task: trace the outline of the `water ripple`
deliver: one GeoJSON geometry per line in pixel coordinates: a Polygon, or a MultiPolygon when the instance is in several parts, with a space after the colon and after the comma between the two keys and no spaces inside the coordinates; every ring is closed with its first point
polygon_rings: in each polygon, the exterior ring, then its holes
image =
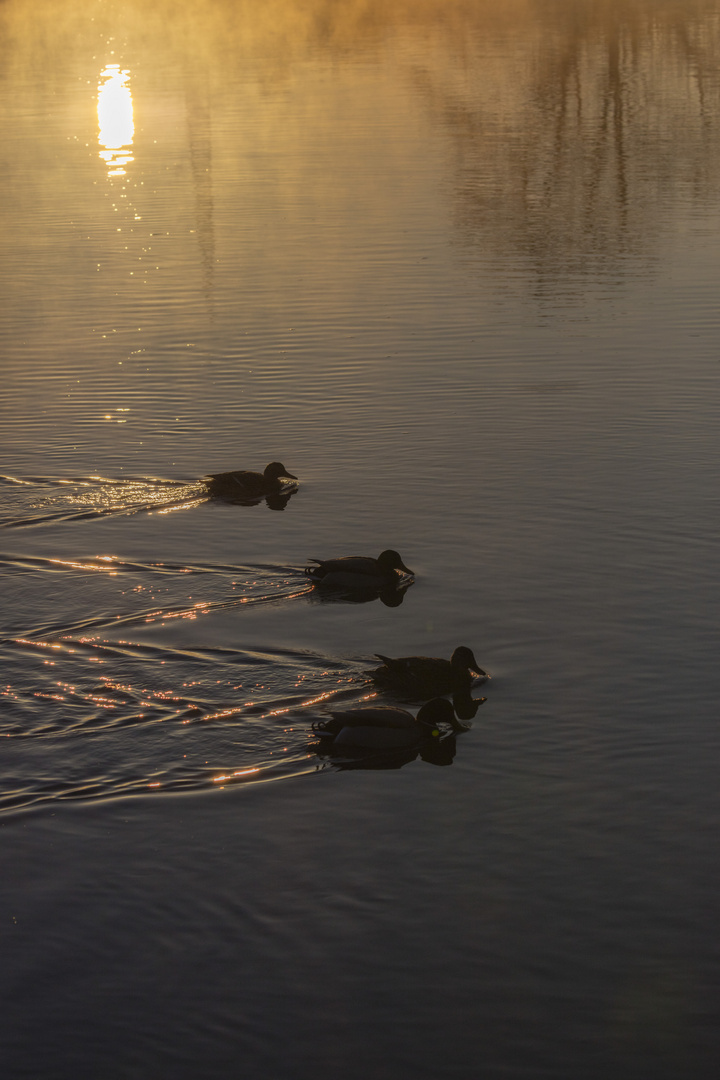
{"type": "Polygon", "coordinates": [[[269,565],[238,565],[127,560],[118,556],[63,552],[57,556],[0,551],[7,603],[0,628],[1,701],[0,734],[5,751],[0,788],[0,811],[53,801],[222,787],[230,783],[256,783],[326,767],[316,754],[310,727],[327,701],[357,700],[368,692],[367,679],[360,662],[330,661],[324,656],[299,649],[187,646],[167,639],[145,641],[132,634],[132,627],[158,626],[247,605],[283,604],[310,597],[312,588],[298,568],[269,565]]]}
{"type": "Polygon", "coordinates": [[[17,477],[1,475],[0,482],[15,498],[7,496],[0,511],[0,528],[15,529],[42,526],[50,523],[147,513],[166,513],[193,508],[208,500],[210,496],[206,485],[200,481],[192,483],[153,477],[143,477],[118,479],[99,476],[87,476],[71,478],[43,477],[17,477]],[[43,489],[50,489],[50,493],[43,494],[43,489]]]}
{"type": "Polygon", "coordinates": [[[310,725],[329,701],[357,700],[372,692],[360,664],[338,661],[300,650],[185,649],[130,640],[65,636],[60,640],[7,639],[0,644],[2,667],[0,737],[4,740],[5,766],[0,783],[0,811],[61,799],[90,799],[149,792],[164,793],[278,779],[325,767],[316,755],[310,725]]]}

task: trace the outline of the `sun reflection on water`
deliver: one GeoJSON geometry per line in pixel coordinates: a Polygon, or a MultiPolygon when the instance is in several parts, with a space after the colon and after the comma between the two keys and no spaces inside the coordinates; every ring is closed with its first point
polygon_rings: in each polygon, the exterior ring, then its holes
{"type": "Polygon", "coordinates": [[[117,64],[109,64],[101,73],[101,81],[98,86],[98,99],[97,106],[99,130],[100,157],[107,163],[109,176],[122,176],[126,174],[124,166],[133,160],[131,150],[134,133],[133,106],[131,93],[127,84],[130,76],[128,71],[122,71],[117,64]]]}

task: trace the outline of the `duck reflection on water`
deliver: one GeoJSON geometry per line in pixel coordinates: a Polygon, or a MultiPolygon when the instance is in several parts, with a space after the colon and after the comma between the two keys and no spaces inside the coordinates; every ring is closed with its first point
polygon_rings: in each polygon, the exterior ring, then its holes
{"type": "Polygon", "coordinates": [[[349,758],[347,754],[347,748],[319,747],[317,751],[318,756],[326,760],[329,767],[338,770],[384,770],[399,769],[418,759],[437,766],[447,766],[453,763],[457,750],[455,735],[449,735],[439,740],[425,740],[418,747],[407,749],[398,749],[382,751],[355,750],[356,756],[349,758]]]}
{"type": "Polygon", "coordinates": [[[468,695],[476,677],[485,682],[490,676],[478,664],[471,649],[464,645],[455,649],[450,660],[435,657],[415,656],[393,658],[379,654],[374,654],[384,663],[370,673],[377,684],[407,694],[411,700],[421,700],[448,693],[468,695]]]}
{"type": "Polygon", "coordinates": [[[203,478],[211,495],[225,501],[247,506],[257,505],[264,499],[270,509],[283,510],[291,497],[298,490],[297,477],[289,472],[281,462],[270,462],[262,473],[244,470],[232,471],[214,474],[208,474],[203,478]],[[288,484],[284,481],[295,481],[288,484]]]}
{"type": "Polygon", "coordinates": [[[469,691],[465,690],[456,692],[452,696],[452,704],[457,717],[460,721],[467,721],[471,720],[475,717],[480,706],[487,701],[487,697],[473,698],[469,691]]]}
{"type": "Polygon", "coordinates": [[[355,604],[362,604],[378,600],[384,605],[391,608],[399,607],[403,603],[406,593],[415,583],[413,579],[397,577],[397,583],[380,587],[374,586],[362,588],[336,587],[323,586],[310,588],[307,594],[310,601],[322,604],[340,603],[355,604]]]}

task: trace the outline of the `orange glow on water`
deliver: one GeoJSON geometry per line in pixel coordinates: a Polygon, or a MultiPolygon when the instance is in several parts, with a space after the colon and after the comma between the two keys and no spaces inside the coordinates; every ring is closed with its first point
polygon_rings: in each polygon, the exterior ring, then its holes
{"type": "Polygon", "coordinates": [[[223,775],[213,778],[213,783],[219,783],[234,779],[238,777],[254,774],[260,772],[260,767],[254,767],[248,769],[234,772],[231,774],[223,775]]]}

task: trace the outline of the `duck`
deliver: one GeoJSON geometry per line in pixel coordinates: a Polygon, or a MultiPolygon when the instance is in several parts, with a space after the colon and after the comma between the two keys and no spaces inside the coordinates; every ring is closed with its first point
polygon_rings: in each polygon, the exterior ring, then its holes
{"type": "Polygon", "coordinates": [[[274,461],[269,463],[262,473],[251,471],[233,471],[216,474],[208,474],[204,478],[212,494],[219,495],[230,498],[247,498],[268,496],[280,493],[283,489],[282,479],[297,481],[297,477],[289,472],[282,463],[274,461]]]}
{"type": "Polygon", "coordinates": [[[466,730],[456,718],[451,702],[442,697],[426,702],[414,717],[409,711],[393,706],[369,706],[343,711],[331,712],[331,719],[313,724],[311,729],[326,745],[355,747],[365,749],[400,749],[415,746],[425,738],[439,738],[441,734],[437,724],[449,724],[454,732],[466,730]]]}
{"type": "Polygon", "coordinates": [[[465,646],[460,646],[454,650],[450,660],[420,656],[393,658],[378,654],[374,654],[383,664],[372,672],[373,679],[380,684],[413,693],[417,698],[432,697],[436,695],[468,691],[473,682],[473,672],[485,681],[490,677],[478,664],[471,649],[465,646]]]}
{"type": "Polygon", "coordinates": [[[340,557],[326,560],[310,559],[309,561],[318,565],[306,567],[305,574],[312,581],[320,585],[338,588],[361,589],[372,589],[399,584],[401,574],[413,575],[413,571],[405,565],[397,551],[389,549],[384,551],[376,558],[357,556],[340,557]]]}

